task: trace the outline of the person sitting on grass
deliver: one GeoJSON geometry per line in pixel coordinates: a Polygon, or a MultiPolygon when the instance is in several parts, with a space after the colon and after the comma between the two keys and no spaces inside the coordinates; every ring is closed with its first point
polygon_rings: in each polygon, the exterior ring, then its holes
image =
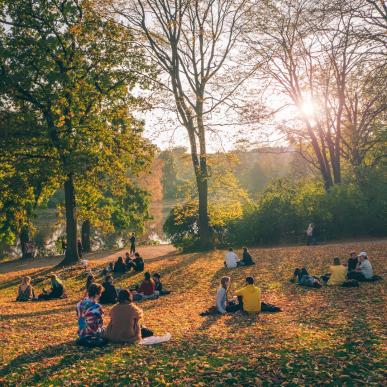
{"type": "Polygon", "coordinates": [[[161,275],[158,273],[154,273],[152,276],[153,280],[155,284],[155,292],[158,292],[158,295],[162,296],[163,295],[167,295],[171,293],[170,291],[164,289],[161,280],[161,275]]]}
{"type": "Polygon", "coordinates": [[[135,257],[133,261],[134,265],[134,269],[136,272],[140,272],[144,270],[144,261],[140,254],[136,252],[135,255],[135,257]]]}
{"type": "Polygon", "coordinates": [[[126,267],[122,257],[120,255],[114,265],[114,269],[113,270],[115,274],[121,274],[125,273],[126,269],[126,267]]]}
{"type": "Polygon", "coordinates": [[[229,250],[226,254],[224,263],[225,267],[230,268],[235,268],[240,265],[240,261],[238,257],[231,247],[229,250]]]}
{"type": "Polygon", "coordinates": [[[88,297],[79,302],[76,307],[76,311],[78,320],[78,344],[84,345],[96,338],[100,337],[103,330],[103,310],[99,302],[103,289],[102,285],[94,283],[88,287],[88,297]]]}
{"type": "Polygon", "coordinates": [[[153,336],[153,332],[146,328],[140,325],[143,318],[143,313],[142,309],[132,303],[133,299],[131,292],[125,289],[121,289],[118,294],[118,303],[112,309],[110,313],[110,322],[103,335],[105,339],[112,342],[133,344],[139,342],[143,338],[153,336]]]}
{"type": "Polygon", "coordinates": [[[293,275],[291,282],[296,282],[300,285],[306,287],[317,288],[321,288],[321,284],[319,280],[315,277],[309,274],[306,268],[301,268],[303,269],[296,268],[293,275]]]}
{"type": "Polygon", "coordinates": [[[341,266],[340,258],[336,257],[333,260],[333,265],[329,267],[329,272],[330,274],[326,284],[329,286],[339,286],[343,285],[347,278],[347,267],[342,265],[341,266]]]}
{"type": "Polygon", "coordinates": [[[263,302],[261,302],[261,293],[260,288],[254,285],[254,278],[250,276],[245,279],[246,285],[235,293],[238,298],[240,304],[235,308],[241,309],[245,312],[251,313],[260,312],[280,312],[281,310],[280,308],[274,305],[263,302]]]}
{"type": "Polygon", "coordinates": [[[93,274],[89,274],[87,277],[86,281],[85,290],[87,296],[88,289],[91,284],[94,283],[95,279],[94,275],[93,274]]]}
{"type": "Polygon", "coordinates": [[[217,289],[216,298],[216,306],[217,312],[221,313],[221,314],[237,312],[235,311],[240,310],[240,305],[233,301],[228,301],[228,290],[230,285],[231,279],[227,276],[223,276],[221,279],[219,288],[217,289]]]}
{"type": "Polygon", "coordinates": [[[115,304],[117,301],[117,291],[114,285],[113,284],[113,278],[111,275],[107,275],[104,280],[102,284],[104,290],[102,292],[100,299],[100,303],[103,304],[115,304]]]}
{"type": "Polygon", "coordinates": [[[151,273],[147,272],[144,275],[144,279],[141,283],[136,292],[136,299],[139,300],[145,299],[149,299],[157,297],[157,293],[155,293],[155,283],[151,277],[151,273]]]}
{"type": "Polygon", "coordinates": [[[23,302],[27,301],[31,301],[35,299],[35,295],[34,290],[31,284],[31,277],[27,276],[23,277],[20,285],[18,289],[18,294],[16,300],[17,301],[23,302]]]}
{"type": "Polygon", "coordinates": [[[51,283],[51,287],[50,291],[45,291],[47,290],[43,289],[43,293],[38,296],[39,301],[40,300],[48,300],[64,298],[66,297],[64,287],[62,282],[57,275],[53,274],[50,277],[51,283]]]}
{"type": "Polygon", "coordinates": [[[128,251],[127,253],[126,251],[125,256],[125,262],[126,270],[129,271],[133,268],[134,270],[135,265],[128,251]]]}
{"type": "Polygon", "coordinates": [[[350,254],[350,259],[349,257],[347,265],[348,269],[348,273],[355,271],[359,263],[359,260],[357,256],[355,251],[352,251],[350,254]]]}
{"type": "Polygon", "coordinates": [[[353,279],[355,279],[359,281],[371,281],[374,277],[373,273],[373,269],[371,264],[366,253],[367,252],[361,252],[359,255],[359,263],[356,269],[353,271],[349,273],[348,278],[353,279]]]}
{"type": "Polygon", "coordinates": [[[249,252],[247,248],[248,247],[243,247],[243,253],[241,263],[241,265],[246,266],[254,265],[255,263],[252,258],[252,257],[249,252]]]}

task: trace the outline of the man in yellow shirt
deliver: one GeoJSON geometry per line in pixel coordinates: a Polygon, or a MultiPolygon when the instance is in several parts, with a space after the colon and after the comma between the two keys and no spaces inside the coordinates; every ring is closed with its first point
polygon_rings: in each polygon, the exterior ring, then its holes
{"type": "Polygon", "coordinates": [[[346,281],[347,277],[347,267],[341,265],[340,258],[336,257],[335,257],[333,261],[333,265],[329,267],[330,276],[327,285],[332,286],[338,285],[339,286],[343,284],[346,281]]]}
{"type": "Polygon", "coordinates": [[[260,288],[254,286],[254,281],[253,277],[247,277],[246,280],[246,286],[245,286],[236,292],[237,296],[242,298],[243,306],[243,310],[247,312],[261,312],[261,293],[260,288]]]}

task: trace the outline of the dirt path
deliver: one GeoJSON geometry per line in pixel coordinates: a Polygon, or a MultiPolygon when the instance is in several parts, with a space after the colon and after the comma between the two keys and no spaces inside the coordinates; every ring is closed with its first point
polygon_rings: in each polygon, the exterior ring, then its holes
{"type": "MultiPolygon", "coordinates": [[[[25,260],[19,260],[7,262],[0,264],[0,282],[5,279],[5,274],[7,280],[12,279],[13,275],[19,276],[31,273],[37,270],[51,267],[60,263],[64,256],[54,256],[56,257],[41,258],[25,260]]],[[[138,250],[144,259],[147,260],[174,254],[178,251],[171,245],[160,245],[158,246],[148,246],[140,247],[138,250]]],[[[88,260],[91,265],[104,263],[116,260],[119,255],[123,256],[128,249],[124,249],[115,251],[105,251],[86,254],[83,258],[88,260]]]]}

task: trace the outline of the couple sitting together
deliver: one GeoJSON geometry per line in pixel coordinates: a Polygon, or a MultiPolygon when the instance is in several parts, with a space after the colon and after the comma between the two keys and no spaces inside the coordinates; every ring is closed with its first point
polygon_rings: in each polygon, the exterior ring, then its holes
{"type": "Polygon", "coordinates": [[[18,289],[18,294],[16,300],[22,302],[29,301],[50,300],[57,299],[66,298],[66,295],[63,284],[57,275],[53,274],[50,277],[51,289],[47,291],[48,290],[43,289],[43,292],[36,299],[34,290],[31,283],[31,277],[27,276],[24,276],[18,289]]]}
{"type": "Polygon", "coordinates": [[[134,255],[134,259],[131,258],[130,254],[126,251],[125,263],[122,257],[120,256],[114,264],[112,271],[116,274],[122,274],[128,272],[132,270],[136,272],[140,272],[144,270],[144,261],[142,257],[141,257],[139,253],[135,253],[134,255]]]}
{"type": "Polygon", "coordinates": [[[245,246],[243,249],[242,261],[239,258],[232,248],[229,248],[229,250],[226,254],[224,263],[225,267],[230,268],[235,268],[239,266],[250,266],[255,264],[247,248],[245,246]]]}
{"type": "Polygon", "coordinates": [[[146,272],[144,275],[144,279],[140,285],[136,285],[130,289],[134,292],[134,300],[139,301],[147,299],[152,299],[160,297],[158,296],[166,295],[170,294],[170,291],[164,289],[161,281],[161,277],[159,273],[154,273],[152,277],[150,273],[146,272]]]}
{"type": "Polygon", "coordinates": [[[279,312],[280,308],[273,305],[261,302],[261,293],[260,288],[254,285],[254,278],[250,276],[246,278],[244,287],[243,287],[235,293],[237,300],[233,300],[229,301],[228,297],[228,293],[231,281],[230,277],[225,276],[221,278],[220,285],[216,294],[216,312],[213,308],[206,312],[202,313],[203,316],[219,313],[224,314],[229,313],[233,313],[239,310],[249,313],[266,312],[279,312]]]}
{"type": "Polygon", "coordinates": [[[88,288],[88,293],[87,297],[78,303],[76,308],[78,320],[78,344],[86,346],[98,346],[103,345],[108,341],[118,343],[126,343],[131,344],[139,342],[142,338],[153,336],[153,332],[146,328],[142,325],[143,313],[142,309],[132,303],[133,299],[131,292],[125,289],[118,291],[118,303],[110,310],[110,322],[106,328],[103,327],[103,319],[104,313],[99,301],[103,290],[103,286],[99,284],[93,283],[88,288]]]}

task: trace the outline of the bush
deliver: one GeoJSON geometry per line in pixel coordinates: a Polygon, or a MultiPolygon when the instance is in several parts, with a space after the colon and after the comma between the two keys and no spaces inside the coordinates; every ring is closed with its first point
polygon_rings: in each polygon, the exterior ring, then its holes
{"type": "MultiPolygon", "coordinates": [[[[370,236],[387,236],[387,202],[386,185],[380,177],[369,177],[368,183],[359,186],[354,183],[350,183],[334,186],[326,193],[321,182],[311,180],[295,181],[287,179],[281,179],[274,182],[267,188],[255,203],[246,202],[243,208],[242,214],[232,217],[225,217],[222,222],[214,222],[212,229],[216,246],[235,245],[270,245],[282,243],[301,243],[305,238],[305,230],[309,223],[315,223],[316,238],[320,241],[351,237],[370,236]]],[[[179,247],[194,249],[198,244],[197,201],[191,203],[175,207],[166,221],[164,228],[172,243],[179,247]]]]}

